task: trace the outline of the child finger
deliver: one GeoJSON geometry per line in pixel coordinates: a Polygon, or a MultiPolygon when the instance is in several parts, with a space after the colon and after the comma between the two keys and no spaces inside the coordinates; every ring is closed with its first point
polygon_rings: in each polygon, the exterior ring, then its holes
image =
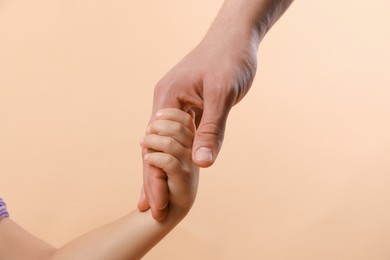
{"type": "Polygon", "coordinates": [[[169,136],[163,136],[152,134],[144,137],[141,144],[143,148],[154,151],[158,151],[173,155],[174,156],[178,158],[180,158],[185,155],[191,156],[191,150],[186,148],[174,138],[169,136]]]}
{"type": "Polygon", "coordinates": [[[155,134],[159,135],[172,137],[182,144],[185,147],[191,147],[193,142],[194,134],[191,130],[182,124],[174,121],[166,120],[156,120],[149,125],[147,132],[149,134],[155,134]]]}
{"type": "Polygon", "coordinates": [[[149,173],[148,175],[150,188],[150,196],[153,202],[153,206],[151,206],[152,215],[154,219],[158,221],[162,221],[166,216],[168,203],[169,203],[169,190],[167,182],[167,176],[163,170],[152,165],[149,165],[149,173]]]}
{"type": "Polygon", "coordinates": [[[153,152],[155,153],[149,153],[144,156],[144,160],[149,163],[149,164],[161,169],[166,173],[169,178],[173,178],[178,177],[188,172],[183,166],[181,162],[175,157],[173,155],[157,152],[153,152]]]}
{"type": "Polygon", "coordinates": [[[157,112],[156,117],[157,120],[169,120],[177,122],[185,126],[190,129],[193,133],[195,132],[195,128],[194,119],[191,115],[191,112],[185,112],[179,109],[175,108],[167,108],[161,110],[157,112]]]}

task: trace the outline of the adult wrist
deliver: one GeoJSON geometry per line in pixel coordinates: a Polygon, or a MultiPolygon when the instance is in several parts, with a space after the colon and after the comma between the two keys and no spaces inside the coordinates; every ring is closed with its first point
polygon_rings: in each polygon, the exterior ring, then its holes
{"type": "Polygon", "coordinates": [[[209,31],[212,32],[215,26],[219,30],[227,29],[233,32],[243,33],[250,36],[252,41],[255,40],[258,45],[268,31],[273,25],[287,9],[294,0],[277,0],[279,1],[271,0],[225,0],[209,31]]]}

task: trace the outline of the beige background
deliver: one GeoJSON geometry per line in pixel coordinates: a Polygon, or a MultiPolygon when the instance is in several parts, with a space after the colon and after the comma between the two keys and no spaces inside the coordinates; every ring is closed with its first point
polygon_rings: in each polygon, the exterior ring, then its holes
{"type": "MultiPolygon", "coordinates": [[[[223,149],[214,167],[203,170],[197,202],[186,220],[144,259],[253,259],[276,260],[288,259],[375,260],[390,259],[390,75],[390,24],[388,0],[306,1],[295,2],[262,43],[259,56],[260,68],[250,93],[231,113],[223,149]]],[[[30,231],[58,246],[79,234],[122,215],[135,207],[141,185],[141,167],[138,142],[144,131],[151,109],[153,88],[158,79],[200,40],[223,1],[154,1],[52,0],[20,1],[0,0],[0,194],[6,199],[13,218],[30,231]]]]}

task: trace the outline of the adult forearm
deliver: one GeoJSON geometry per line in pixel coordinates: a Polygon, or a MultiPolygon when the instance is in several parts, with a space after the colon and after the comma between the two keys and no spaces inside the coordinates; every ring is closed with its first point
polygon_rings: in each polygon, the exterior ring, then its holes
{"type": "Polygon", "coordinates": [[[225,0],[219,12],[210,29],[211,32],[220,31],[222,27],[232,32],[239,32],[254,36],[257,38],[258,44],[267,32],[282,15],[294,0],[225,0]]]}

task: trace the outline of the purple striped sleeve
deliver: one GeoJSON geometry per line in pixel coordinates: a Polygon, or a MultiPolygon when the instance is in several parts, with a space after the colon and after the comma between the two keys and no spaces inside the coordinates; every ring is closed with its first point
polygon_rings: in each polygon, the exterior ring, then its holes
{"type": "Polygon", "coordinates": [[[0,219],[4,218],[8,218],[9,217],[9,213],[8,213],[6,205],[2,198],[0,196],[0,219]]]}

